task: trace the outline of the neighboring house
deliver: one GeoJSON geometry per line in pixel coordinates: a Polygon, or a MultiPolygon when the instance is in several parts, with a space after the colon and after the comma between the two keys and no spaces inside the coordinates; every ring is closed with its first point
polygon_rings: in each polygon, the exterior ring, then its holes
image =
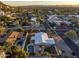
{"type": "Polygon", "coordinates": [[[69,18],[68,15],[60,15],[56,16],[61,19],[59,20],[64,20],[69,18]]]}
{"type": "Polygon", "coordinates": [[[55,15],[49,15],[47,20],[51,23],[55,20],[56,20],[60,19],[55,15]]]}
{"type": "Polygon", "coordinates": [[[31,20],[32,21],[32,25],[36,25],[37,24],[37,20],[36,22],[37,17],[31,17],[30,21],[31,20]]]}
{"type": "Polygon", "coordinates": [[[6,56],[5,52],[2,50],[0,50],[0,58],[5,58],[6,56]]]}
{"type": "Polygon", "coordinates": [[[6,42],[9,44],[13,45],[19,36],[20,33],[15,31],[13,32],[12,33],[7,39],[6,42]]]}
{"type": "Polygon", "coordinates": [[[70,17],[75,17],[75,15],[68,15],[68,17],[69,17],[72,18],[70,17]]]}
{"type": "MultiPolygon", "coordinates": [[[[60,26],[62,22],[68,25],[70,25],[70,22],[68,21],[66,21],[61,18],[61,19],[56,15],[52,15],[48,16],[48,19],[47,19],[50,23],[54,23],[52,22],[56,23],[57,26],[60,26]]],[[[62,17],[64,17],[63,15],[62,17]]],[[[67,17],[66,16],[66,18],[67,18],[67,17]]]]}
{"type": "Polygon", "coordinates": [[[71,22],[60,20],[55,21],[57,20],[52,21],[55,23],[56,23],[57,27],[58,26],[62,25],[60,24],[63,23],[69,26],[71,23],[71,22]]]}
{"type": "Polygon", "coordinates": [[[31,17],[31,21],[32,21],[36,22],[37,17],[31,17]]]}
{"type": "Polygon", "coordinates": [[[79,18],[79,15],[75,15],[75,17],[79,18]]]}

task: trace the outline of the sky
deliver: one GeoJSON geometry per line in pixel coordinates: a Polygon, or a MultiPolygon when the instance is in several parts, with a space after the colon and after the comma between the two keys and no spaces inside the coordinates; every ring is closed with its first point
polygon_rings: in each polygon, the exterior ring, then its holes
{"type": "Polygon", "coordinates": [[[20,0],[22,1],[1,1],[4,3],[8,5],[15,6],[22,6],[35,5],[75,5],[79,4],[79,0],[71,0],[73,1],[69,0],[65,0],[61,1],[63,0],[58,0],[46,1],[24,1],[20,0]]]}

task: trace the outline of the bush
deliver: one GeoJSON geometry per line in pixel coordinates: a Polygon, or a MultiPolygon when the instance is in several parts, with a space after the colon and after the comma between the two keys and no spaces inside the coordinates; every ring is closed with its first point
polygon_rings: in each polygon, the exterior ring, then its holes
{"type": "Polygon", "coordinates": [[[75,30],[70,30],[68,31],[64,34],[70,38],[70,39],[74,39],[77,38],[77,34],[75,30]]]}
{"type": "Polygon", "coordinates": [[[7,49],[6,53],[9,52],[11,53],[11,57],[16,58],[25,58],[29,57],[29,52],[26,51],[17,46],[13,46],[10,45],[5,47],[7,49]]]}
{"type": "Polygon", "coordinates": [[[30,56],[35,56],[37,54],[30,52],[30,56]]]}
{"type": "Polygon", "coordinates": [[[44,51],[47,52],[51,53],[51,49],[52,48],[48,47],[47,48],[46,47],[44,51]]]}
{"type": "Polygon", "coordinates": [[[43,55],[44,56],[49,57],[50,54],[48,52],[44,52],[43,55]]]}
{"type": "Polygon", "coordinates": [[[29,52],[25,51],[21,49],[20,49],[16,51],[16,53],[15,57],[18,58],[25,58],[29,57],[29,52]]]}

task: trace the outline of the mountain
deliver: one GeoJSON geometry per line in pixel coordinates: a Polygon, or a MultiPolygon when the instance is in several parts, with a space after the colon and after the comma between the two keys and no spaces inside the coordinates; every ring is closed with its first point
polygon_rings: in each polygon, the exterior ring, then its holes
{"type": "Polygon", "coordinates": [[[79,10],[79,5],[30,5],[28,6],[14,6],[15,8],[28,9],[51,9],[49,8],[54,9],[61,9],[59,10],[64,9],[69,9],[73,10],[71,9],[77,10],[75,9],[79,10]]]}
{"type": "Polygon", "coordinates": [[[0,6],[8,6],[4,4],[3,4],[0,0],[0,6]]]}
{"type": "Polygon", "coordinates": [[[79,10],[79,5],[35,5],[23,6],[11,6],[7,5],[0,1],[0,10],[7,12],[8,11],[12,11],[10,12],[14,11],[13,12],[25,10],[23,9],[27,10],[25,9],[51,9],[49,8],[54,9],[61,9],[59,10],[63,9],[61,10],[68,9],[73,10],[71,9],[77,10],[75,9],[79,10]]]}
{"type": "Polygon", "coordinates": [[[5,4],[0,1],[0,10],[5,11],[3,12],[12,11],[13,7],[10,6],[5,4]]]}

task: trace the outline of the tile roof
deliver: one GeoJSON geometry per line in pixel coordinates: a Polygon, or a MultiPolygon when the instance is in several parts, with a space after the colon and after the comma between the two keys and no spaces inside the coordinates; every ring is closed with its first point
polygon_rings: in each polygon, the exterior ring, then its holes
{"type": "Polygon", "coordinates": [[[12,33],[8,38],[6,41],[7,43],[11,43],[11,44],[15,42],[19,35],[19,32],[12,32],[12,33]]]}

